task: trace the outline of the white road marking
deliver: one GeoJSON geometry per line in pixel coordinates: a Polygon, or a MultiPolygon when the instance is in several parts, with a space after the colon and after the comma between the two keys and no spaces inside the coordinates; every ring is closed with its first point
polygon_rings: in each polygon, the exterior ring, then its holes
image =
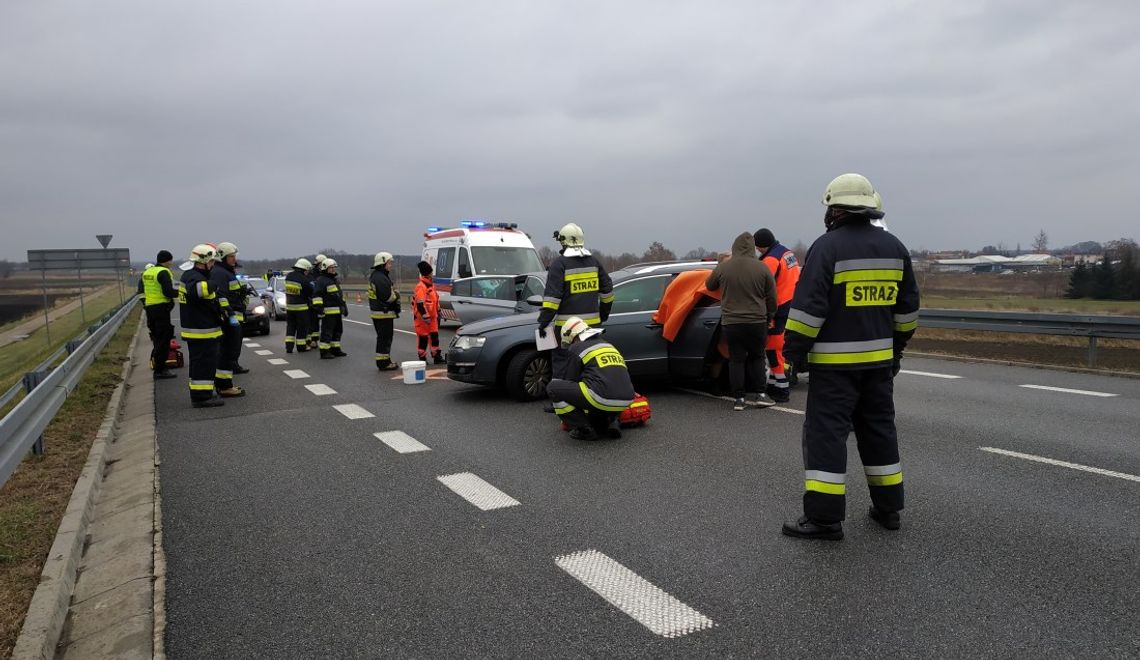
{"type": "Polygon", "coordinates": [[[992,453],[1063,467],[1127,480],[1136,482],[1140,482],[1140,476],[1103,469],[1039,456],[991,447],[979,447],[980,450],[992,453]]]}
{"type": "MultiPolygon", "coordinates": [[[[346,322],[369,326],[369,327],[373,327],[372,323],[363,322],[350,319],[342,319],[346,322]]],[[[394,332],[415,336],[417,333],[396,328],[395,327],[394,332]]]]}
{"type": "Polygon", "coordinates": [[[473,473],[459,473],[451,475],[439,476],[438,480],[473,505],[484,511],[520,505],[520,502],[509,496],[473,473]]]}
{"type": "Polygon", "coordinates": [[[1033,389],[1065,393],[1099,397],[1115,397],[1119,396],[1118,394],[1076,389],[1057,387],[1039,385],[1023,384],[1018,387],[1033,389]]]}
{"type": "Polygon", "coordinates": [[[247,342],[245,345],[250,348],[259,348],[262,346],[258,343],[247,342]]]}
{"type": "Polygon", "coordinates": [[[262,356],[273,355],[273,351],[269,350],[258,350],[254,353],[260,356],[262,356]]]}
{"type": "Polygon", "coordinates": [[[338,393],[330,387],[324,384],[309,384],[304,387],[317,396],[325,396],[338,393]]]}
{"type": "Polygon", "coordinates": [[[590,549],[554,558],[556,565],[581,582],[608,602],[640,623],[657,635],[668,638],[673,638],[713,627],[713,621],[601,552],[590,549]]]}
{"type": "Polygon", "coordinates": [[[903,374],[922,376],[945,379],[960,379],[964,376],[930,372],[910,370],[903,369],[899,372],[903,374]]]}
{"type": "Polygon", "coordinates": [[[342,404],[340,405],[334,405],[333,408],[349,419],[361,419],[374,417],[373,414],[360,406],[356,404],[342,404]]]}
{"type": "Polygon", "coordinates": [[[270,365],[285,365],[290,363],[286,360],[278,358],[274,358],[267,361],[270,365]]]}
{"type": "MultiPolygon", "coordinates": [[[[716,395],[698,390],[677,387],[676,390],[708,398],[732,402],[736,402],[733,397],[716,395]]],[[[770,406],[764,409],[779,411],[799,415],[805,415],[804,411],[784,407],[778,405],[774,406],[770,406]]]]}
{"type": "Polygon", "coordinates": [[[401,431],[390,431],[373,433],[375,437],[383,442],[394,450],[402,454],[426,451],[430,451],[430,448],[405,433],[401,431]]]}
{"type": "Polygon", "coordinates": [[[293,379],[301,379],[311,377],[305,371],[301,370],[286,370],[282,373],[293,379]]]}

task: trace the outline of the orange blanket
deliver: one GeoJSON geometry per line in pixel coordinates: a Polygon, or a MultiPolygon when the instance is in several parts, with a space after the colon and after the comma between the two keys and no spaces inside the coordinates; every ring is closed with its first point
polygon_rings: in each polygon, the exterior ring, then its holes
{"type": "Polygon", "coordinates": [[[701,269],[681,273],[671,282],[665,292],[658,310],[652,319],[663,326],[662,335],[669,342],[674,341],[689,314],[703,296],[721,300],[721,291],[709,291],[705,286],[710,270],[701,269]]]}

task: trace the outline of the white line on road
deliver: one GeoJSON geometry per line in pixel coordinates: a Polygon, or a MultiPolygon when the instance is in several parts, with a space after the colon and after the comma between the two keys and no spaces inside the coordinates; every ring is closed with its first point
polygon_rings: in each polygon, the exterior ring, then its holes
{"type": "Polygon", "coordinates": [[[979,447],[980,450],[992,453],[1009,456],[1042,463],[1118,478],[1136,482],[1140,482],[1140,476],[1103,469],[1039,456],[991,447],[979,447]]]}
{"type": "Polygon", "coordinates": [[[247,342],[244,346],[251,348],[259,348],[262,346],[258,343],[247,342]]]}
{"type": "MultiPolygon", "coordinates": [[[[722,400],[730,402],[736,402],[733,397],[716,395],[698,390],[677,387],[677,390],[695,395],[713,399],[722,400]]],[[[805,415],[804,411],[778,406],[771,406],[766,409],[799,415],[805,415]]]]}
{"type": "Polygon", "coordinates": [[[470,503],[484,511],[520,505],[520,502],[509,496],[473,473],[459,473],[451,475],[439,476],[438,480],[470,503]]]}
{"type": "Polygon", "coordinates": [[[290,363],[286,360],[278,358],[274,358],[267,361],[270,365],[285,365],[290,363]]]}
{"type": "Polygon", "coordinates": [[[286,370],[282,373],[293,379],[301,379],[311,377],[305,371],[301,370],[286,370]]]}
{"type": "Polygon", "coordinates": [[[1039,385],[1023,384],[1018,387],[1033,389],[1058,392],[1098,397],[1115,397],[1119,396],[1118,394],[1076,389],[1057,387],[1039,385]]]}
{"type": "Polygon", "coordinates": [[[611,558],[596,550],[586,550],[554,558],[555,564],[613,605],[658,635],[668,638],[678,637],[715,626],[713,621],[646,580],[611,558]]]}
{"type": "MultiPolygon", "coordinates": [[[[365,322],[348,319],[342,319],[346,322],[369,326],[372,328],[373,324],[365,322]]],[[[394,332],[406,334],[415,336],[416,332],[408,331],[396,328],[394,332]]]]}
{"type": "Polygon", "coordinates": [[[949,374],[945,374],[930,372],[910,370],[903,369],[899,372],[903,374],[922,376],[945,379],[959,379],[963,378],[962,376],[949,374]]]}
{"type": "Polygon", "coordinates": [[[339,405],[334,405],[333,408],[349,419],[361,419],[374,417],[373,414],[357,404],[343,404],[339,405]]]}
{"type": "Polygon", "coordinates": [[[254,353],[260,356],[262,356],[273,355],[273,351],[269,350],[258,350],[254,353]]]}
{"type": "Polygon", "coordinates": [[[324,396],[336,394],[337,392],[330,387],[324,384],[309,384],[304,387],[317,396],[324,396]]]}
{"type": "Polygon", "coordinates": [[[383,442],[394,450],[402,454],[426,451],[430,451],[430,448],[405,433],[401,431],[391,431],[374,433],[375,437],[383,442]]]}

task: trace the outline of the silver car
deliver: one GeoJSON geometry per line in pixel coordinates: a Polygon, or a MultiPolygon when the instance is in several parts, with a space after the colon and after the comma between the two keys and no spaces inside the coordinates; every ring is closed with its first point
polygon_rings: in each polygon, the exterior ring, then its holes
{"type": "Polygon", "coordinates": [[[286,279],[284,275],[274,275],[269,280],[268,287],[262,295],[262,299],[271,317],[277,321],[282,321],[286,320],[286,305],[285,282],[286,279]]]}
{"type": "Polygon", "coordinates": [[[460,321],[464,325],[486,319],[532,312],[534,308],[527,304],[527,299],[533,296],[542,296],[545,282],[545,273],[528,273],[519,275],[485,275],[456,279],[453,283],[451,295],[451,303],[460,321]]]}

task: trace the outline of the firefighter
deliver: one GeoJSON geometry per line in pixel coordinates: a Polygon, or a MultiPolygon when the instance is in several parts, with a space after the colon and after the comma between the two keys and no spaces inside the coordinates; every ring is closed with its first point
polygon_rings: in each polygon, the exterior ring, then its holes
{"type": "MultiPolygon", "coordinates": [[[[542,309],[539,314],[539,331],[543,338],[552,322],[559,331],[571,317],[577,317],[592,327],[607,321],[614,300],[612,281],[602,265],[584,246],[584,231],[576,224],[570,222],[554,233],[554,237],[560,244],[559,256],[549,265],[542,309]]],[[[552,351],[551,359],[553,378],[562,378],[562,369],[571,361],[567,351],[560,346],[552,351]]]]}
{"type": "Polygon", "coordinates": [[[309,350],[310,326],[312,312],[311,305],[313,294],[313,283],[308,274],[313,264],[303,257],[295,262],[292,270],[285,278],[286,305],[286,315],[287,321],[285,343],[286,353],[292,353],[295,347],[300,354],[309,350]]]}
{"type": "Polygon", "coordinates": [[[152,342],[151,366],[154,380],[176,378],[167,368],[167,359],[171,349],[170,345],[174,337],[174,328],[170,320],[170,315],[178,295],[173,283],[173,275],[171,269],[172,255],[169,251],[163,250],[157,253],[157,265],[150,265],[141,275],[140,280],[147,322],[152,342]]]}
{"type": "Polygon", "coordinates": [[[395,370],[399,367],[391,359],[391,348],[394,332],[394,321],[400,314],[400,296],[390,278],[390,273],[394,263],[392,253],[380,252],[374,256],[373,269],[369,280],[368,297],[371,317],[377,334],[375,352],[376,367],[381,371],[395,370]]]}
{"type": "Polygon", "coordinates": [[[347,316],[347,307],[338,280],[338,266],[334,259],[325,259],[322,263],[322,274],[317,279],[314,286],[313,305],[321,319],[321,325],[319,337],[320,359],[329,359],[347,356],[340,345],[343,329],[343,317],[347,316]]]}
{"type": "Polygon", "coordinates": [[[774,321],[769,328],[766,343],[766,355],[769,368],[767,387],[767,394],[774,401],[780,403],[789,401],[789,383],[786,373],[786,365],[783,352],[785,327],[796,285],[800,277],[800,266],[793,252],[778,242],[769,228],[762,228],[755,232],[754,237],[756,248],[760,254],[761,261],[772,271],[775,280],[777,309],[774,321]]]}
{"type": "Polygon", "coordinates": [[[579,440],[597,440],[599,428],[612,438],[621,438],[618,417],[632,402],[636,396],[624,359],[616,347],[600,339],[604,329],[591,326],[582,318],[570,317],[560,328],[560,342],[570,357],[561,378],[553,379],[546,389],[556,413],[570,428],[570,437],[579,440]]]}
{"type": "MultiPolygon", "coordinates": [[[[310,311],[310,333],[308,344],[308,349],[314,349],[318,346],[321,327],[321,317],[316,307],[312,307],[310,311]]],[[[319,277],[323,275],[323,266],[328,257],[323,254],[316,254],[308,273],[310,281],[314,286],[319,277]]]]}
{"type": "Polygon", "coordinates": [[[439,325],[441,312],[438,293],[434,287],[432,266],[426,260],[416,264],[421,276],[414,291],[413,302],[413,312],[414,328],[417,335],[417,353],[420,359],[426,361],[428,357],[429,344],[434,364],[442,364],[444,360],[439,344],[439,325]]]}
{"type": "Polygon", "coordinates": [[[237,248],[233,243],[223,242],[218,245],[215,251],[217,260],[210,270],[210,280],[216,288],[221,309],[228,318],[222,328],[223,332],[215,377],[217,393],[224,398],[245,396],[245,391],[234,384],[233,378],[240,353],[242,342],[242,323],[244,319],[245,299],[241,284],[236,277],[235,269],[237,248]]]}
{"type": "Polygon", "coordinates": [[[848,433],[854,431],[871,498],[870,518],[887,529],[898,529],[904,501],[903,480],[894,419],[893,384],[905,346],[916,329],[919,307],[919,293],[908,250],[895,236],[872,225],[871,220],[883,218],[872,183],[860,174],[843,174],[829,183],[824,196],[826,233],[814,242],[806,257],[786,325],[785,353],[790,363],[808,365],[811,375],[803,434],[805,471],[804,516],[783,525],[783,533],[794,537],[839,540],[843,534],[848,433]]]}
{"type": "Polygon", "coordinates": [[[228,321],[227,315],[223,313],[216,287],[210,280],[209,273],[216,257],[214,248],[207,244],[200,244],[191,251],[190,257],[193,267],[182,274],[178,297],[182,340],[186,343],[189,354],[189,383],[192,405],[196,408],[221,406],[225,403],[215,394],[215,378],[222,334],[222,324],[228,321]]]}

